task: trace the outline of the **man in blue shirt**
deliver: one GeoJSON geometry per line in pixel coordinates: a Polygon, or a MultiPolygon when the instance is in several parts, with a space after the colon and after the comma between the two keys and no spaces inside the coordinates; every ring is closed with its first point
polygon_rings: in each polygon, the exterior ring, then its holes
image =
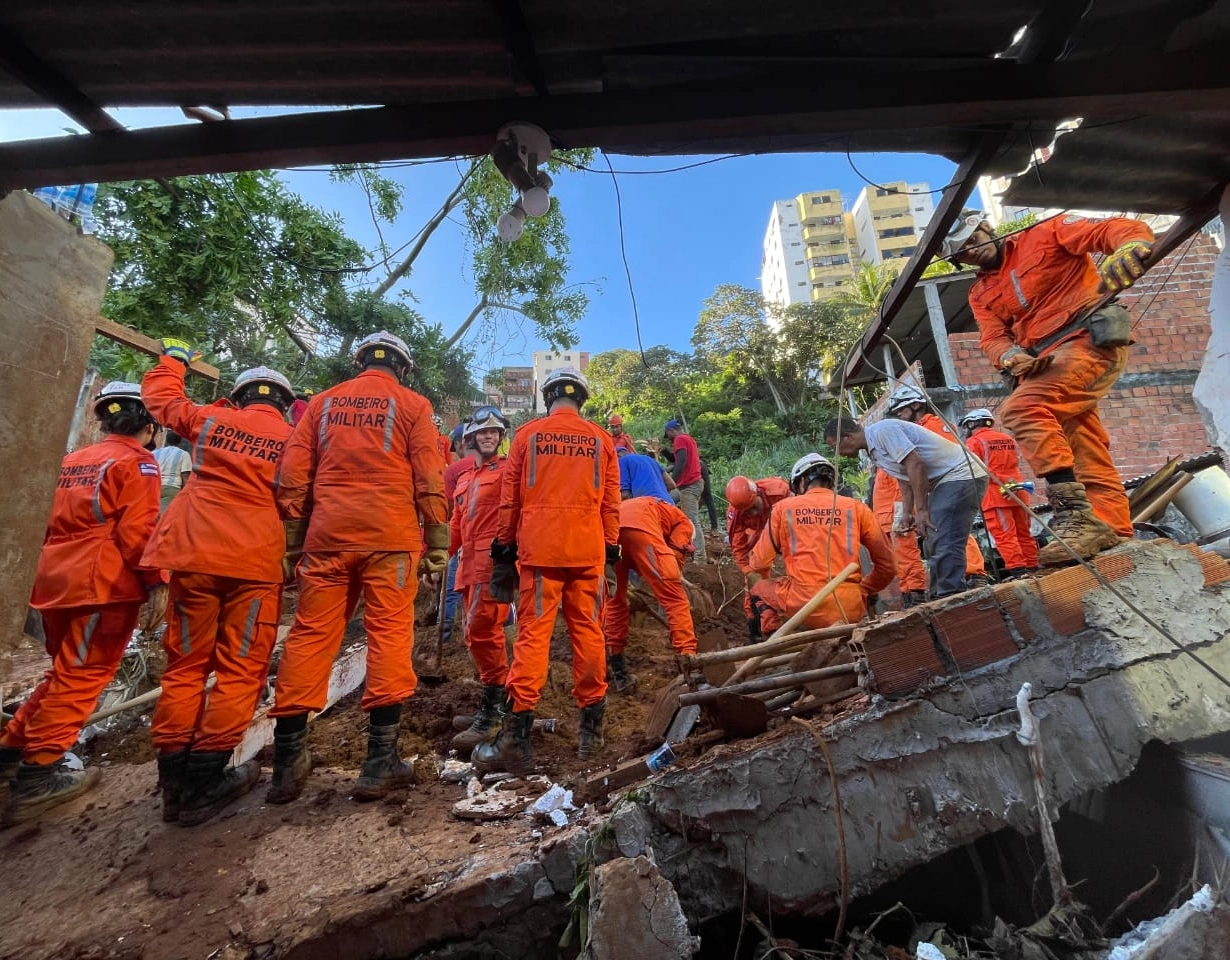
{"type": "Polygon", "coordinates": [[[662,466],[652,457],[640,454],[630,453],[620,450],[618,459],[619,465],[621,499],[628,499],[645,496],[652,496],[669,503],[673,503],[668,488],[668,483],[672,488],[676,485],[662,466]]]}

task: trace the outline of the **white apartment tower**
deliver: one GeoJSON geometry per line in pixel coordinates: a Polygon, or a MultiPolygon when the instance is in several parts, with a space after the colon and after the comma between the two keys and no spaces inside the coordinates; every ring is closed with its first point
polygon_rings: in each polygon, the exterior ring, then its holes
{"type": "Polygon", "coordinates": [[[778,200],[773,204],[769,224],[764,238],[761,277],[762,294],[767,301],[784,306],[794,303],[811,301],[810,289],[797,200],[778,200]]]}

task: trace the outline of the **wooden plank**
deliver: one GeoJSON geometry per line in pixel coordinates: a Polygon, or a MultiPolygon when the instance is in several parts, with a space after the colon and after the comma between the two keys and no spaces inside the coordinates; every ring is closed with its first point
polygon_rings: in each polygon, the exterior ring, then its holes
{"type": "MultiPolygon", "coordinates": [[[[95,332],[108,339],[155,357],[162,354],[162,345],[158,340],[101,316],[95,318],[95,332]]],[[[210,380],[217,381],[220,376],[219,368],[198,359],[190,365],[189,370],[210,380]]]]}

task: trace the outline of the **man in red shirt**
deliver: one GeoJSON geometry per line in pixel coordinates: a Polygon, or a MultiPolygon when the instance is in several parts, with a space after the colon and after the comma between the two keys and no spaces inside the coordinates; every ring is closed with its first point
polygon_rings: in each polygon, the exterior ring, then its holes
{"type": "Polygon", "coordinates": [[[944,254],[980,269],[968,297],[980,334],[980,345],[991,364],[1015,381],[1015,389],[999,408],[1002,425],[1017,441],[1033,472],[1047,481],[1047,494],[1054,511],[1051,527],[1061,542],[1050,544],[1038,555],[1043,566],[1069,563],[1073,553],[1084,559],[1133,535],[1128,499],[1109,451],[1109,436],[1098,416],[1097,403],[1107,395],[1126,366],[1131,323],[1126,311],[1115,303],[1093,312],[1103,294],[1124,290],[1143,274],[1155,238],[1146,223],[1126,218],[1092,220],[1076,216],[1053,217],[1012,236],[999,237],[978,211],[966,210],[945,239],[944,254]],[[1092,253],[1106,254],[1100,265],[1093,263],[1092,253]]]}
{"type": "MultiPolygon", "coordinates": [[[[726,518],[728,539],[735,564],[746,578],[752,571],[749,554],[769,520],[771,509],[776,503],[790,496],[790,486],[779,477],[770,477],[755,481],[745,476],[735,476],[726,484],[725,495],[729,507],[726,518]]],[[[744,608],[748,618],[749,642],[754,642],[761,637],[759,617],[752,615],[749,588],[744,597],[744,608]]]]}
{"type": "Polygon", "coordinates": [[[983,518],[1004,563],[1004,579],[1012,579],[1034,571],[1038,565],[1038,547],[1032,535],[1030,517],[1026,509],[1008,495],[1007,489],[1017,489],[1022,498],[1029,496],[1021,488],[1023,477],[1019,467],[1020,450],[1011,436],[993,429],[994,419],[990,409],[978,408],[968,412],[960,421],[960,426],[967,430],[967,446],[987,467],[991,478],[981,506],[983,518]]]}
{"type": "Polygon", "coordinates": [[[608,418],[608,428],[617,451],[622,449],[630,453],[637,453],[632,437],[623,432],[623,420],[621,416],[614,414],[608,418]]]}
{"type": "Polygon", "coordinates": [[[706,558],[705,540],[700,522],[699,505],[704,486],[698,449],[695,440],[683,430],[681,422],[673,419],[664,424],[664,437],[672,443],[673,457],[672,476],[680,492],[679,505],[693,526],[694,560],[702,563],[706,558]]]}
{"type": "MultiPolygon", "coordinates": [[[[475,465],[472,437],[467,440],[464,434],[469,421],[454,428],[449,437],[454,458],[444,469],[443,484],[448,513],[451,518],[455,498],[464,479],[469,476],[475,465]]],[[[442,643],[449,643],[458,612],[462,607],[462,594],[456,587],[456,578],[460,557],[460,553],[453,553],[449,560],[445,580],[444,622],[440,626],[442,643]]],[[[431,624],[439,612],[433,610],[431,624]]]]}

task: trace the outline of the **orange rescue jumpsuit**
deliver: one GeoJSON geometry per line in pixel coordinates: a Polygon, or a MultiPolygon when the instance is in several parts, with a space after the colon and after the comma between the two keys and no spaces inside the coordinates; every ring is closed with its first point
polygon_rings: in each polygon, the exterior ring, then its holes
{"type": "Polygon", "coordinates": [[[634,569],[644,579],[665,611],[672,647],[679,654],[695,654],[697,642],[688,599],[683,586],[680,561],[694,549],[692,525],[685,514],[673,505],[651,496],[623,500],[619,507],[621,558],[616,567],[616,591],[607,604],[604,626],[608,654],[622,653],[626,647],[629,629],[629,609],[627,599],[629,570],[634,569]]]}
{"type": "Polygon", "coordinates": [[[515,712],[534,710],[547,676],[551,635],[561,603],[573,650],[574,700],[581,709],[601,701],[606,693],[605,645],[601,626],[604,588],[605,547],[619,542],[619,475],[616,452],[610,434],[579,416],[575,410],[556,408],[554,412],[519,429],[512,444],[505,469],[497,539],[502,543],[518,543],[519,569],[518,631],[507,683],[515,712]]]}
{"type": "MultiPolygon", "coordinates": [[[[1013,438],[1004,433],[981,426],[972,432],[967,442],[969,448],[988,468],[990,479],[981,509],[988,530],[993,537],[1007,571],[1038,567],[1038,547],[1031,533],[1029,513],[1008,495],[1000,492],[1000,485],[1023,480],[1019,465],[1020,450],[1013,438]]],[[[1028,496],[1022,490],[1021,497],[1028,496]]]]}
{"type": "Polygon", "coordinates": [[[188,746],[202,752],[233,750],[250,723],[265,681],[276,638],[281,609],[284,534],[272,491],[277,465],[292,428],[276,408],[256,403],[241,409],[198,406],[185,396],[183,364],[165,355],[143,380],[142,399],[153,416],[191,442],[194,478],[166,511],[146,549],[143,562],[172,571],[168,627],[163,642],[168,662],[150,730],[155,747],[166,754],[188,746]],[[205,693],[210,672],[217,677],[214,688],[205,693]]]}
{"type": "Polygon", "coordinates": [[[927,592],[927,574],[916,532],[912,529],[900,534],[894,533],[895,505],[902,500],[900,486],[896,478],[882,470],[877,470],[873,486],[872,509],[877,522],[893,549],[901,592],[927,592]]]}
{"type": "MultiPolygon", "coordinates": [[[[986,576],[985,559],[977,541],[971,533],[966,542],[966,576],[986,576]]],[[[959,440],[952,433],[942,419],[934,414],[926,412],[917,421],[918,425],[930,430],[951,442],[959,444],[959,440]]]]}
{"type": "Polygon", "coordinates": [[[443,434],[437,434],[437,447],[445,466],[451,464],[456,458],[453,452],[451,438],[443,434]]]}
{"type": "MultiPolygon", "coordinates": [[[[969,292],[969,302],[980,332],[980,345],[992,365],[999,368],[1003,355],[1015,345],[1028,349],[1061,329],[1100,298],[1100,277],[1089,253],[1110,253],[1129,241],[1153,241],[1153,231],[1141,221],[1122,218],[1095,220],[1069,216],[1048,220],[1002,241],[1002,259],[995,269],[981,269],[969,292]]],[[[1023,379],[997,410],[1003,427],[1014,436],[1034,473],[1039,476],[1070,467],[1084,485],[1095,514],[1123,537],[1133,536],[1128,500],[1109,450],[1109,436],[1098,416],[1097,403],[1108,394],[1127,364],[1127,347],[1095,348],[1086,330],[1075,330],[1070,337],[1042,352],[1054,359],[1046,369],[1023,379]]]]}
{"type": "Polygon", "coordinates": [[[45,765],[58,761],[73,745],[105,686],[112,680],[134,631],[148,588],[164,581],[162,571],[146,565],[141,557],[160,514],[160,477],[156,459],[132,437],[108,434],[102,441],[68,455],[63,459],[30,604],[42,612],[47,651],[52,660],[51,669],[0,734],[0,746],[22,749],[26,763],[45,765]]]}
{"type": "Polygon", "coordinates": [[[830,489],[818,487],[775,504],[769,523],[750,554],[751,568],[766,576],[777,553],[783,556],[787,574],[779,579],[762,579],[752,587],[753,604],[760,609],[761,629],[767,637],[803,606],[838,572],[851,563],[860,564],[859,546],[867,547],[874,567],[865,580],[859,570],[852,574],[805,620],[807,627],[818,628],[843,622],[854,623],[865,617],[867,597],[890,584],[896,572],[892,549],[881,531],[871,510],[862,502],[836,494],[830,489]]]}
{"type": "Polygon", "coordinates": [[[391,373],[375,366],[316,396],[290,438],[279,466],[276,496],[284,519],[310,519],[299,571],[299,603],[278,672],[273,716],[294,716],[324,707],[331,667],[340,647],[347,618],[362,590],[368,651],[363,710],[398,704],[413,695],[418,681],[412,666],[414,603],[418,581],[417,565],[424,548],[419,525],[447,523],[442,486],[443,465],[427,399],[399,384],[391,373]]]}
{"type": "Polygon", "coordinates": [[[490,547],[497,530],[506,459],[498,456],[481,465],[471,460],[472,467],[458,479],[450,523],[450,553],[462,552],[455,576],[455,588],[462,593],[466,642],[484,685],[504,686],[508,672],[507,650],[503,626],[508,619],[510,605],[498,602],[491,595],[489,585],[492,569],[490,547]]]}
{"type": "MultiPolygon", "coordinates": [[[[761,532],[767,524],[772,506],[791,495],[788,483],[776,476],[754,481],[759,493],[761,508],[758,513],[729,509],[726,516],[728,540],[736,566],[746,575],[751,569],[749,562],[750,552],[761,532]]],[[[745,591],[743,605],[745,614],[751,618],[750,592],[745,591]]]]}

